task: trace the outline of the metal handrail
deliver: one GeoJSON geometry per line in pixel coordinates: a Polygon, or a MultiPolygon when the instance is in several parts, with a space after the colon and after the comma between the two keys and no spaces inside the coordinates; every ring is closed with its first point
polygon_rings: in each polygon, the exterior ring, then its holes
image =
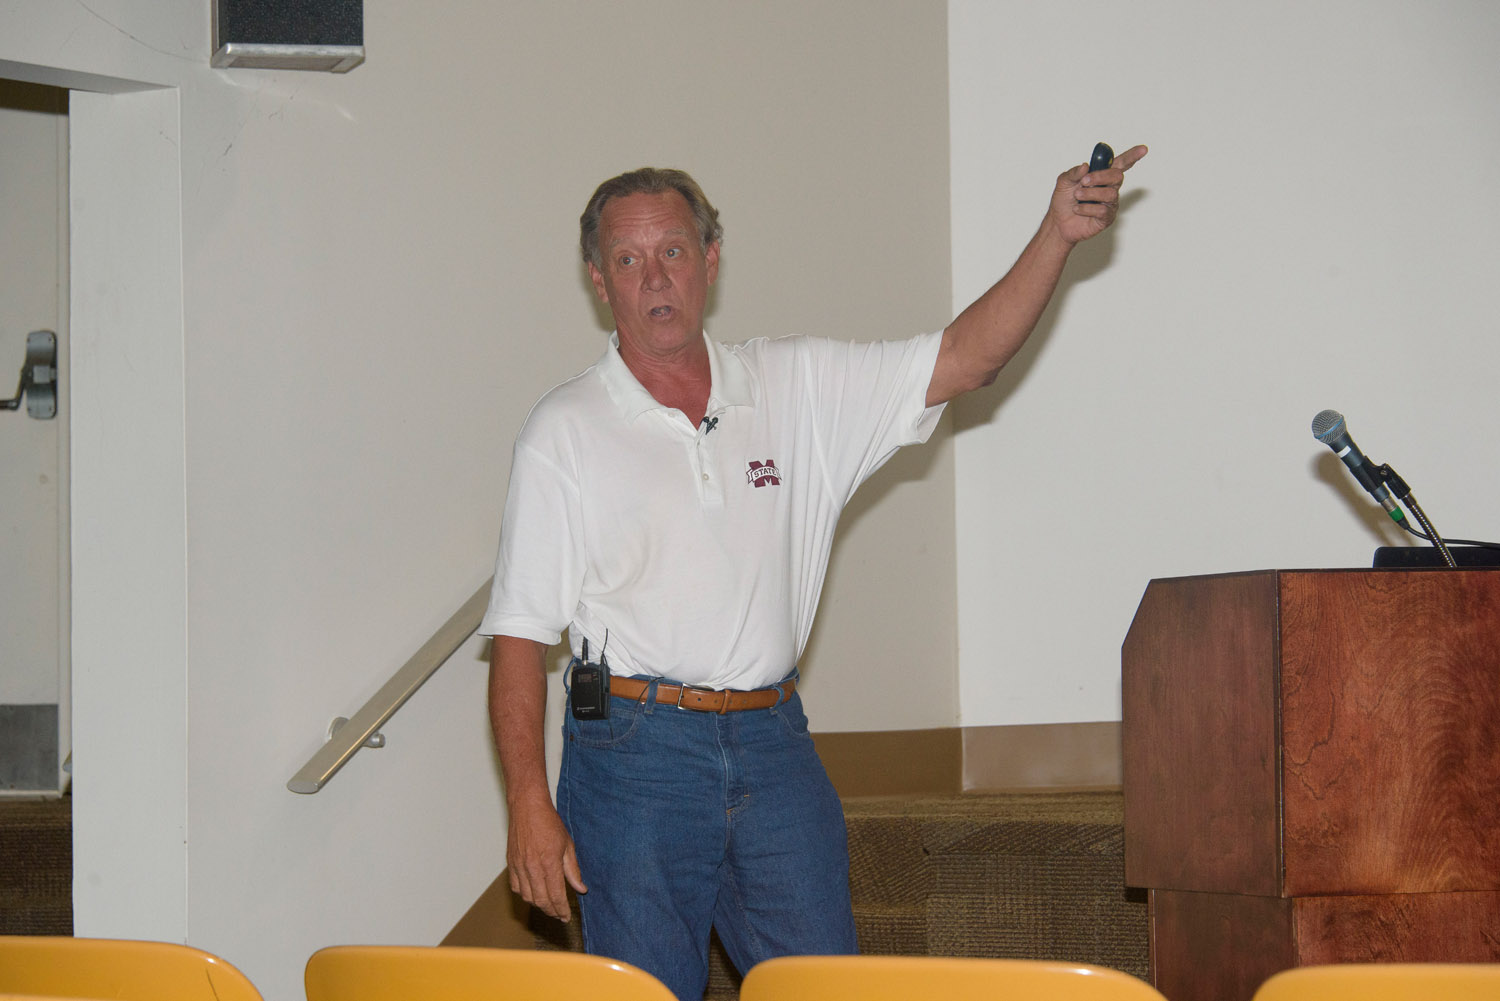
{"type": "Polygon", "coordinates": [[[364,746],[377,746],[378,731],[395,713],[477,629],[487,606],[491,583],[487,581],[464,604],[365,704],[354,716],[332,730],[327,741],[287,783],[287,788],[294,793],[315,794],[364,746]]]}

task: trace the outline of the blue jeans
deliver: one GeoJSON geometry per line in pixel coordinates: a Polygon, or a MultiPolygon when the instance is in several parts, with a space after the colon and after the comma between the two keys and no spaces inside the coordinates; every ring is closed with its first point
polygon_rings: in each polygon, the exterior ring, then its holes
{"type": "Polygon", "coordinates": [[[764,959],[791,954],[846,954],[858,951],[849,897],[847,840],[842,807],[813,748],[798,694],[773,708],[714,714],[654,703],[654,686],[640,702],[612,697],[609,720],[579,721],[566,712],[564,752],[557,805],[575,845],[587,892],[578,897],[585,950],[639,966],[661,979],[682,1001],[700,1001],[706,985],[710,927],[716,928],[730,958],[742,973],[764,959]]]}

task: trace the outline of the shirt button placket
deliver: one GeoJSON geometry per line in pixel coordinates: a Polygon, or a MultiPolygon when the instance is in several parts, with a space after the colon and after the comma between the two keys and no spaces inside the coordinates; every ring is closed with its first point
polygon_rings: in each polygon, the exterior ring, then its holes
{"type": "Polygon", "coordinates": [[[723,501],[721,478],[716,475],[714,460],[715,456],[715,443],[710,441],[710,435],[700,431],[696,438],[693,458],[696,469],[699,475],[700,501],[705,506],[722,507],[723,501]]]}

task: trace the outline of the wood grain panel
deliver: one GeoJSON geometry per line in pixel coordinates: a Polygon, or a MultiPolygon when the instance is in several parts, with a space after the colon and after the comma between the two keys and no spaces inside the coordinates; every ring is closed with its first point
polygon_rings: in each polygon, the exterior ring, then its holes
{"type": "Polygon", "coordinates": [[[1296,898],[1293,902],[1298,966],[1343,962],[1500,962],[1500,892],[1457,892],[1447,893],[1296,898]]]}
{"type": "Polygon", "coordinates": [[[1122,649],[1123,753],[1127,884],[1135,886],[1272,895],[1280,892],[1276,683],[1277,646],[1276,574],[1263,573],[1157,580],[1149,584],[1122,649]]]}
{"type": "Polygon", "coordinates": [[[1274,974],[1295,965],[1292,902],[1285,898],[1155,890],[1150,893],[1152,982],[1171,1001],[1249,1001],[1259,985],[1274,974]]]}
{"type": "Polygon", "coordinates": [[[1318,963],[1382,961],[1500,962],[1500,570],[1337,570],[1296,571],[1151,582],[1122,651],[1127,882],[1152,888],[1152,967],[1154,982],[1173,1001],[1250,999],[1256,985],[1281,968],[1318,963]]]}
{"type": "Polygon", "coordinates": [[[1283,572],[1281,608],[1285,893],[1294,897],[1338,893],[1404,893],[1500,889],[1500,575],[1493,571],[1283,572]]]}
{"type": "Polygon", "coordinates": [[[1291,898],[1154,890],[1150,894],[1152,983],[1171,1001],[1250,1001],[1258,985],[1276,972],[1298,966],[1356,962],[1500,962],[1500,892],[1333,896],[1291,898]]]}

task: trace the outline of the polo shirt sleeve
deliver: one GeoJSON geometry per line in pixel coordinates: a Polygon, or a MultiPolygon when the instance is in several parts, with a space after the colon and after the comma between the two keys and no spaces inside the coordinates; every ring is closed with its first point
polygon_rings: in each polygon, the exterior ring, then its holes
{"type": "Polygon", "coordinates": [[[903,446],[928,441],[945,407],[927,407],[925,401],[941,342],[941,331],[899,341],[844,342],[814,338],[807,340],[810,385],[816,396],[812,410],[829,487],[846,499],[903,446]]]}
{"type": "Polygon", "coordinates": [[[481,635],[507,635],[551,645],[558,642],[577,609],[584,571],[582,516],[578,482],[555,457],[528,443],[524,433],[516,444],[501,531],[501,538],[489,605],[478,630],[481,635]]]}

